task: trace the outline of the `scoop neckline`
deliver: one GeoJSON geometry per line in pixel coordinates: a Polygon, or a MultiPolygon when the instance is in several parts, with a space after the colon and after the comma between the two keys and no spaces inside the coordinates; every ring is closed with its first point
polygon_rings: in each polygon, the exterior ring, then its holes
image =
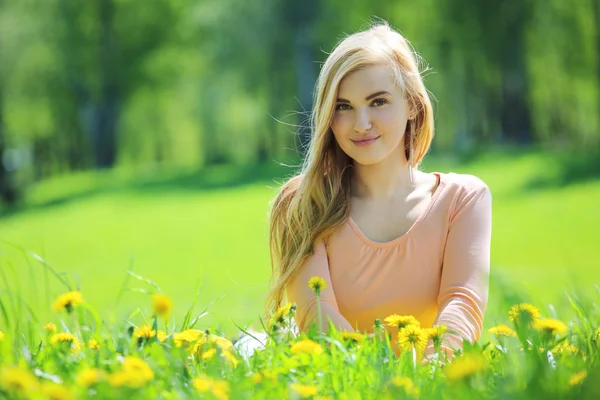
{"type": "Polygon", "coordinates": [[[366,236],[351,217],[352,216],[348,216],[347,221],[360,239],[369,246],[378,248],[391,247],[400,243],[406,239],[418,226],[421,222],[429,213],[446,184],[445,180],[442,177],[443,174],[438,172],[431,172],[438,177],[439,183],[426,208],[406,232],[402,235],[389,241],[383,242],[378,242],[371,239],[366,236]]]}

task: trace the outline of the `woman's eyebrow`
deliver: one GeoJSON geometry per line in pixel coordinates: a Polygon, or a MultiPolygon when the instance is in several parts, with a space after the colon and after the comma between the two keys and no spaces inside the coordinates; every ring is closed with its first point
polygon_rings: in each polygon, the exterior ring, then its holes
{"type": "MultiPolygon", "coordinates": [[[[378,91],[366,97],[365,100],[367,101],[373,98],[384,94],[391,95],[389,92],[385,91],[378,91]]],[[[336,101],[339,103],[346,103],[350,104],[351,103],[349,100],[341,98],[338,98],[336,101]]]]}

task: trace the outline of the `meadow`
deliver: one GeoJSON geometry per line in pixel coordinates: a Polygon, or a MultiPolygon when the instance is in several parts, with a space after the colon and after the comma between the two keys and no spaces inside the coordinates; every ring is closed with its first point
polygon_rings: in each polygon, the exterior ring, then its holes
{"type": "MultiPolygon", "coordinates": [[[[78,332],[105,343],[102,358],[112,354],[114,363],[126,365],[125,357],[115,361],[115,353],[148,360],[154,371],[172,364],[197,377],[207,373],[214,380],[199,384],[219,399],[217,377],[236,384],[238,396],[242,396],[259,377],[250,378],[269,364],[286,369],[286,381],[272,393],[287,394],[292,384],[318,379],[318,373],[308,371],[307,366],[321,365],[314,359],[292,353],[289,340],[273,340],[262,357],[245,362],[243,370],[232,367],[221,341],[204,338],[204,343],[217,343],[221,364],[209,365],[200,352],[200,363],[190,368],[174,337],[189,328],[205,329],[231,339],[243,326],[261,330],[260,318],[270,272],[266,219],[268,205],[280,182],[293,172],[290,168],[271,166],[239,169],[234,166],[219,166],[200,171],[180,170],[119,170],[76,174],[42,182],[28,191],[26,208],[0,218],[0,330],[5,333],[4,356],[8,360],[21,353],[18,343],[32,346],[42,338],[37,356],[51,363],[54,374],[68,381],[76,378],[77,367],[56,370],[56,364],[75,357],[99,361],[89,344],[77,357],[71,340],[67,353],[50,345],[51,339],[41,327],[52,322],[66,332],[78,332]],[[49,307],[61,293],[78,288],[90,307],[71,314],[49,307]],[[167,319],[153,320],[149,297],[159,289],[174,303],[167,319]],[[167,351],[156,334],[161,328],[167,337],[167,351]],[[146,325],[153,335],[132,332],[146,325]],[[295,362],[278,357],[292,354],[295,362]],[[9,340],[15,347],[7,351],[9,340]],[[187,313],[195,301],[194,312],[187,313]]],[[[514,342],[491,352],[474,351],[499,368],[519,361],[543,375],[532,373],[532,382],[543,383],[548,371],[539,366],[540,356],[526,346],[553,349],[563,342],[584,346],[585,361],[569,359],[567,372],[561,371],[559,384],[568,399],[574,392],[569,392],[567,381],[582,368],[594,367],[597,354],[595,342],[597,290],[600,274],[596,229],[600,224],[600,179],[578,176],[566,178],[561,164],[553,155],[535,152],[494,152],[464,162],[442,157],[428,157],[423,164],[426,171],[461,172],[476,174],[486,182],[493,193],[492,287],[482,344],[497,337],[487,329],[507,322],[509,306],[526,301],[539,307],[543,316],[564,320],[570,328],[553,332],[551,339],[528,327],[515,326],[514,342]],[[525,355],[519,355],[518,346],[525,346],[525,355]]],[[[314,332],[310,339],[326,348],[322,366],[333,371],[353,359],[358,369],[349,369],[352,376],[390,359],[392,345],[378,338],[347,350],[347,339],[334,335],[328,340],[314,332]]],[[[410,375],[412,383],[434,397],[445,391],[445,384],[430,386],[424,380],[428,373],[406,357],[398,359],[376,383],[356,380],[359,396],[371,399],[397,376],[410,375]]],[[[142,398],[188,392],[193,385],[184,380],[178,383],[161,383],[143,392],[142,398]]],[[[475,396],[494,390],[489,385],[494,376],[489,369],[478,380],[475,396]]],[[[339,392],[333,379],[318,390],[330,394],[339,392]]],[[[528,384],[511,374],[501,376],[518,386],[528,384]]],[[[187,332],[198,341],[203,333],[187,332]]],[[[401,388],[404,397],[417,393],[401,388]]],[[[434,375],[443,373],[440,363],[434,375]]],[[[292,390],[292,396],[304,396],[292,390]]]]}

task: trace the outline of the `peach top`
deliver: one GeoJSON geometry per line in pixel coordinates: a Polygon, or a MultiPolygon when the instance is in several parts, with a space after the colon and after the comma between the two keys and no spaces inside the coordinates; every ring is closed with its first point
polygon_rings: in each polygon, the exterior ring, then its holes
{"type": "Polygon", "coordinates": [[[324,328],[329,318],[338,330],[372,332],[375,319],[383,319],[391,314],[412,315],[420,321],[423,328],[444,323],[448,328],[444,347],[461,348],[463,338],[472,342],[480,337],[488,295],[491,230],[491,194],[485,183],[475,176],[451,173],[435,173],[439,179],[439,184],[424,212],[404,235],[386,243],[374,242],[365,236],[351,218],[326,241],[317,244],[313,255],[293,276],[286,288],[288,300],[297,304],[296,322],[301,331],[305,331],[317,318],[316,297],[306,284],[311,276],[320,276],[327,281],[327,288],[321,292],[320,300],[324,328]]]}

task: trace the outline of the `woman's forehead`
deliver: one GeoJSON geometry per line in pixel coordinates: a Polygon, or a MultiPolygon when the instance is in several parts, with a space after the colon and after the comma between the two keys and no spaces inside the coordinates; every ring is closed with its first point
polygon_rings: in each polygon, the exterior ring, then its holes
{"type": "Polygon", "coordinates": [[[398,86],[396,76],[393,69],[389,66],[385,65],[371,65],[352,72],[344,77],[341,81],[338,90],[338,98],[342,98],[357,101],[370,95],[377,92],[384,91],[394,94],[401,92],[398,86]]]}

